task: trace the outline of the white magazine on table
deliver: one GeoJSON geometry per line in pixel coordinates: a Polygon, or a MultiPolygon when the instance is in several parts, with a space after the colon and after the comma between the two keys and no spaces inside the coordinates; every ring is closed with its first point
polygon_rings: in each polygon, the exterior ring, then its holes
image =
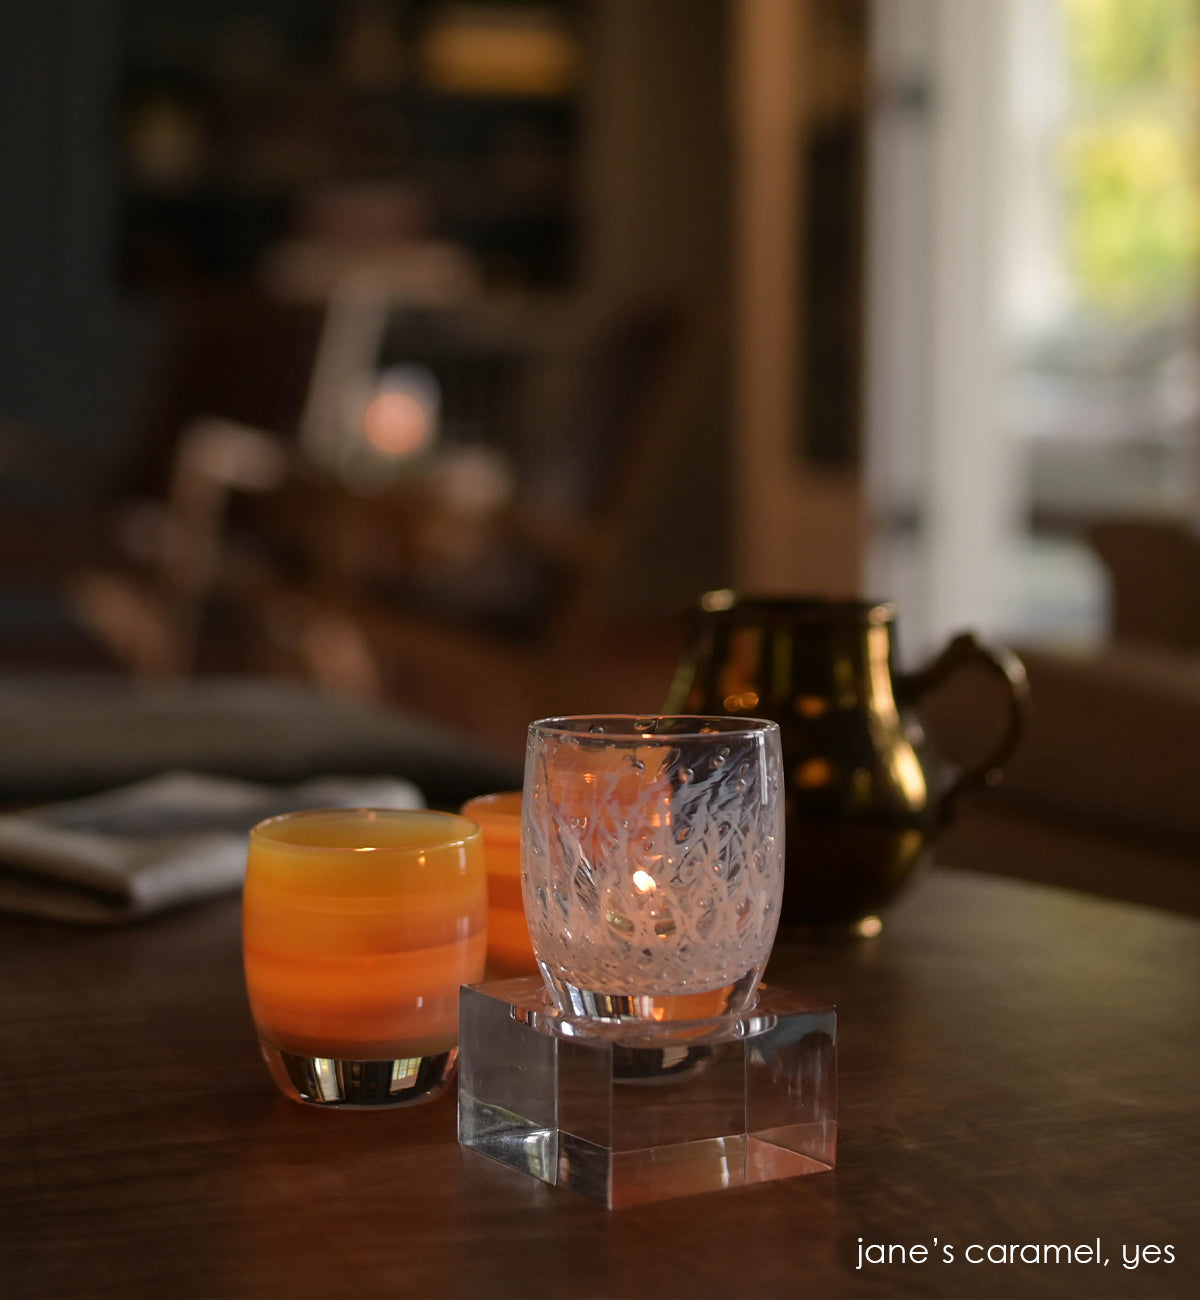
{"type": "Polygon", "coordinates": [[[285,788],[187,772],[171,772],[97,795],[0,815],[0,909],[83,923],[103,923],[145,916],[240,887],[244,877],[248,829],[266,817],[304,808],[355,807],[415,809],[425,807],[421,792],[407,780],[382,777],[323,777],[285,788]]]}

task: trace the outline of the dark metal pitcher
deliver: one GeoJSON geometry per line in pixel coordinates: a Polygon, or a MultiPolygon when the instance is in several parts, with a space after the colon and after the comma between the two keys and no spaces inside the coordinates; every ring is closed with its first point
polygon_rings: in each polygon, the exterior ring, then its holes
{"type": "Polygon", "coordinates": [[[815,599],[751,599],[726,592],[707,592],[694,612],[690,640],[665,707],[668,713],[738,714],[772,719],[780,725],[786,784],[786,872],[781,924],[868,934],[879,932],[878,913],[894,898],[921,864],[964,786],[997,781],[1024,728],[1029,692],[1022,663],[1010,650],[985,646],[970,632],[955,636],[929,665],[909,675],[894,671],[896,608],[887,602],[815,599]],[[1010,707],[1003,735],[983,760],[952,772],[930,751],[912,709],[922,696],[971,663],[1001,677],[1010,707]]]}

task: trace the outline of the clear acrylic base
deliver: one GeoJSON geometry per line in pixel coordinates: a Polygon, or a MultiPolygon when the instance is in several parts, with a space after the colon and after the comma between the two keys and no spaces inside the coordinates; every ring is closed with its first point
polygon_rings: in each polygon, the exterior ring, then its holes
{"type": "Polygon", "coordinates": [[[548,1183],[573,1190],[613,1208],[833,1169],[836,1152],[836,1012],[833,1008],[764,986],[752,1011],[715,1020],[667,1023],[596,1023],[562,1017],[552,1006],[540,979],[529,977],[463,988],[460,1001],[459,1136],[461,1144],[548,1183]]]}

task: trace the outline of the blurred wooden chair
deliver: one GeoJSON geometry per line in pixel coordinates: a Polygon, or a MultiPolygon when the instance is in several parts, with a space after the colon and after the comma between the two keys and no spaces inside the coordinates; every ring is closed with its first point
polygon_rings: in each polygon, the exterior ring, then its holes
{"type": "Polygon", "coordinates": [[[470,290],[469,276],[459,260],[440,249],[375,260],[300,293],[294,277],[276,272],[273,294],[213,292],[182,300],[174,316],[158,377],[123,469],[122,483],[91,530],[102,544],[78,547],[57,566],[59,581],[82,623],[103,643],[118,665],[141,677],[177,677],[213,664],[241,669],[257,637],[240,596],[252,575],[259,586],[266,568],[252,547],[232,545],[234,519],[251,500],[280,488],[297,466],[333,453],[322,441],[337,424],[335,406],[349,386],[363,383],[376,358],[389,302],[462,302],[470,290]],[[213,626],[217,605],[228,615],[224,647],[213,626]]]}
{"type": "Polygon", "coordinates": [[[127,635],[126,658],[144,676],[193,671],[201,659],[205,619],[217,601],[234,608],[244,622],[251,669],[292,673],[339,691],[420,706],[436,700],[439,717],[470,727],[486,709],[494,730],[505,713],[521,726],[536,713],[572,706],[580,668],[602,623],[625,557],[661,488],[679,432],[686,323],[677,305],[657,302],[629,306],[601,328],[579,362],[573,396],[547,428],[531,432],[512,498],[487,489],[486,464],[468,453],[452,455],[378,493],[355,492],[260,430],[223,420],[195,421],[182,438],[160,529],[157,570],[136,596],[115,594],[105,575],[89,574],[78,593],[102,622],[104,609],[118,612],[127,635]]]}
{"type": "MultiPolygon", "coordinates": [[[[153,341],[143,359],[144,391],[129,398],[134,417],[123,433],[71,453],[64,438],[52,443],[39,481],[74,489],[80,500],[66,523],[45,513],[9,529],[26,552],[22,571],[35,574],[97,648],[104,666],[138,676],[171,676],[190,672],[195,662],[192,627],[227,504],[226,482],[261,478],[262,444],[270,440],[256,430],[275,430],[285,438],[299,417],[323,316],[317,306],[285,304],[249,290],[215,290],[179,295],[157,315],[153,341]],[[82,458],[88,451],[108,458],[99,468],[82,458]],[[243,434],[252,433],[256,449],[246,452],[243,434]],[[257,467],[238,464],[249,456],[257,467]]],[[[0,469],[5,439],[0,435],[0,469]]]]}
{"type": "Polygon", "coordinates": [[[518,728],[538,713],[571,707],[586,663],[647,512],[660,492],[679,433],[684,320],[675,306],[658,303],[630,307],[605,326],[581,363],[573,396],[558,419],[533,439],[512,501],[474,500],[462,477],[353,499],[327,489],[320,508],[310,482],[307,510],[319,510],[322,524],[306,531],[311,549],[304,582],[285,584],[276,594],[277,609],[286,604],[307,675],[330,686],[411,703],[436,700],[439,716],[467,727],[486,714],[493,729],[503,731],[505,716],[518,728]]]}
{"type": "Polygon", "coordinates": [[[256,574],[245,551],[227,543],[229,509],[238,494],[260,494],[279,489],[288,472],[289,454],[281,440],[252,426],[217,417],[202,417],[189,421],[179,436],[166,497],[129,501],[112,523],[123,564],[77,565],[65,585],[83,619],[134,676],[144,678],[189,676],[199,666],[205,615],[215,592],[225,587],[241,591],[266,579],[260,564],[256,574]]]}
{"type": "Polygon", "coordinates": [[[96,637],[62,592],[62,579],[87,557],[98,563],[114,553],[106,526],[107,489],[112,467],[82,440],[72,441],[57,432],[0,416],[0,667],[5,669],[70,670],[81,669],[109,671],[119,666],[100,637],[96,637]]]}
{"type": "Polygon", "coordinates": [[[1155,646],[1165,649],[1192,652],[1200,649],[1200,533],[1193,522],[1180,519],[1127,518],[1099,521],[1087,530],[1087,539],[1105,567],[1110,583],[1110,638],[1117,644],[1155,646]]]}

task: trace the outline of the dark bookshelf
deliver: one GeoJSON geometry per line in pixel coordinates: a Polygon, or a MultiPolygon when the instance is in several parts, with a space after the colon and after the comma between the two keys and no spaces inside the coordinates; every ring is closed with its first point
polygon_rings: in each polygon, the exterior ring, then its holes
{"type": "Polygon", "coordinates": [[[584,21],[583,0],[450,5],[434,0],[365,4],[280,0],[162,5],[153,0],[125,0],[118,90],[122,175],[118,228],[121,273],[125,283],[149,288],[173,278],[246,280],[280,241],[312,235],[314,223],[350,225],[350,239],[429,238],[456,242],[475,258],[487,279],[538,287],[569,285],[573,274],[578,222],[576,207],[584,21]],[[460,24],[465,46],[491,32],[513,56],[512,28],[524,22],[526,44],[545,64],[547,41],[580,54],[577,68],[558,85],[522,85],[519,65],[506,86],[490,84],[485,51],[482,72],[434,67],[429,51],[440,25],[460,24]]]}

